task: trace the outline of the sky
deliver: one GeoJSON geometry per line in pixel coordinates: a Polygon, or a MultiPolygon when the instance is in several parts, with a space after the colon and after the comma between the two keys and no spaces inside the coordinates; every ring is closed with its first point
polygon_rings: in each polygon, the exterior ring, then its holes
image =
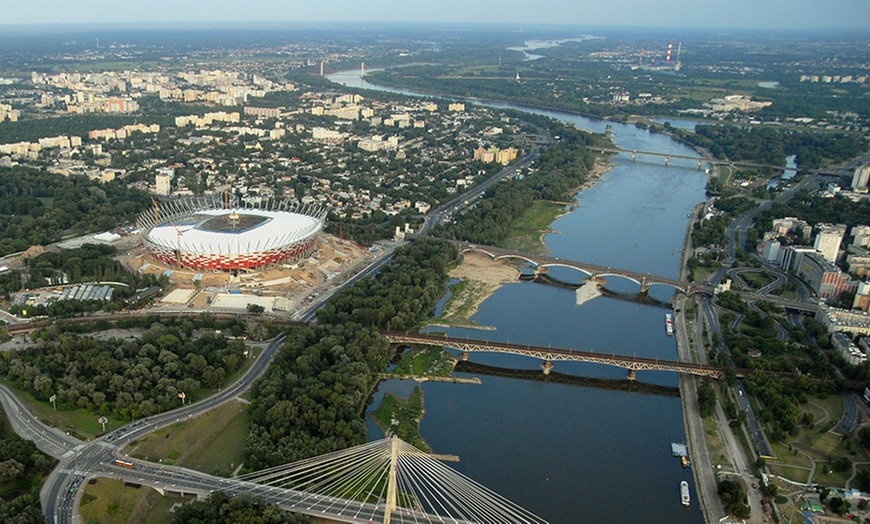
{"type": "Polygon", "coordinates": [[[339,22],[462,22],[528,24],[550,24],[667,27],[755,28],[870,28],[870,0],[429,0],[425,2],[418,0],[71,0],[0,0],[0,25],[57,23],[206,22],[257,21],[268,22],[330,21],[339,22]]]}

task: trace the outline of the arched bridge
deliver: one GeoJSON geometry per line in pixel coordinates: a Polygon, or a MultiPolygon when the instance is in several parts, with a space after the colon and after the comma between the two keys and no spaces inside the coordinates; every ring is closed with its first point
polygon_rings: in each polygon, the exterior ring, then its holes
{"type": "Polygon", "coordinates": [[[613,276],[625,278],[639,285],[641,293],[647,293],[649,286],[658,284],[672,287],[686,295],[697,293],[713,294],[714,288],[710,286],[697,284],[681,280],[622,269],[553,257],[531,254],[489,246],[485,246],[455,241],[460,250],[464,252],[478,252],[487,255],[495,260],[506,259],[514,259],[526,261],[539,269],[555,267],[564,267],[577,270],[592,278],[613,276]]]}
{"type": "Polygon", "coordinates": [[[469,352],[497,352],[527,356],[544,360],[543,369],[546,374],[553,368],[553,361],[570,361],[591,362],[624,368],[628,370],[628,379],[635,379],[637,370],[653,370],[672,371],[721,379],[724,375],[724,368],[685,362],[597,353],[589,351],[562,349],[547,347],[514,344],[502,342],[478,341],[426,334],[382,331],[381,335],[391,343],[415,345],[446,346],[463,352],[463,358],[467,359],[469,352]]]}

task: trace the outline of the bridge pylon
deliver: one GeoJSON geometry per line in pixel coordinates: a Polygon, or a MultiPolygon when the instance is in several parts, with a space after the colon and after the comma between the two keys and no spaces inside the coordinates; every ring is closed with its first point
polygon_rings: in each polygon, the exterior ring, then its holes
{"type": "Polygon", "coordinates": [[[641,285],[639,293],[641,295],[646,295],[648,292],[650,285],[650,284],[645,277],[641,281],[641,285]]]}
{"type": "Polygon", "coordinates": [[[667,167],[669,163],[669,156],[665,156],[664,159],[664,165],[667,167]]]}
{"type": "Polygon", "coordinates": [[[397,510],[397,483],[396,470],[398,458],[398,438],[395,434],[391,437],[390,448],[390,462],[388,476],[388,481],[383,524],[390,524],[391,516],[393,512],[397,510]]]}
{"type": "Polygon", "coordinates": [[[554,365],[550,360],[546,360],[541,366],[544,375],[549,375],[551,371],[555,366],[554,365]]]}
{"type": "Polygon", "coordinates": [[[629,367],[627,374],[627,379],[630,380],[636,380],[636,374],[637,370],[630,368],[629,367]]]}
{"type": "Polygon", "coordinates": [[[637,155],[636,151],[632,151],[632,161],[636,161],[637,157],[637,155]]]}
{"type": "Polygon", "coordinates": [[[467,362],[469,358],[469,352],[467,351],[463,351],[460,356],[461,360],[465,362],[467,362]]]}

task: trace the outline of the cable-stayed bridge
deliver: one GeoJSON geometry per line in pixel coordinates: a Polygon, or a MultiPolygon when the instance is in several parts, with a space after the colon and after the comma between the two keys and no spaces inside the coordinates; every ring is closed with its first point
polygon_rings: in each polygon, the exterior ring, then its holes
{"type": "Polygon", "coordinates": [[[452,469],[426,453],[393,436],[377,441],[234,478],[233,490],[246,489],[291,511],[348,523],[371,522],[385,523],[542,523],[546,521],[452,469]]]}
{"type": "Polygon", "coordinates": [[[480,524],[546,524],[545,520],[452,469],[426,453],[393,436],[378,441],[233,478],[221,478],[190,470],[136,461],[118,460],[101,464],[92,474],[117,478],[131,483],[150,485],[163,494],[196,494],[201,497],[219,491],[232,496],[248,494],[274,504],[289,512],[304,514],[323,522],[355,524],[372,523],[421,524],[425,523],[480,524]]]}

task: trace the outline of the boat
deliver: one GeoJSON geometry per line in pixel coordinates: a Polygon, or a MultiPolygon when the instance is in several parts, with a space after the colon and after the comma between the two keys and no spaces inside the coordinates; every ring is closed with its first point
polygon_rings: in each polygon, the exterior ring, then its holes
{"type": "Polygon", "coordinates": [[[680,488],[681,497],[681,501],[683,506],[688,507],[690,503],[690,499],[689,488],[687,481],[681,481],[680,488]]]}
{"type": "Polygon", "coordinates": [[[687,468],[688,466],[688,461],[686,456],[682,456],[681,459],[681,463],[683,468],[687,468]]]}
{"type": "Polygon", "coordinates": [[[669,313],[665,315],[665,322],[666,332],[668,336],[672,336],[674,333],[673,323],[673,319],[672,315],[669,313]]]}

